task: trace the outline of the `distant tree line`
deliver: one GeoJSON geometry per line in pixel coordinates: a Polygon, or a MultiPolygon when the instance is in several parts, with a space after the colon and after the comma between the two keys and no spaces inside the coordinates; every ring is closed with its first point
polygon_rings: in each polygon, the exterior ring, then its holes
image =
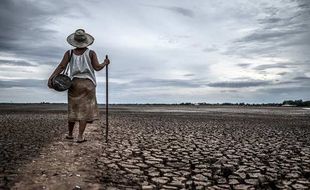
{"type": "Polygon", "coordinates": [[[310,101],[296,100],[286,100],[281,103],[245,103],[244,102],[238,103],[227,103],[229,102],[223,103],[209,103],[203,102],[194,104],[189,102],[181,103],[178,105],[208,105],[215,106],[219,105],[228,106],[289,106],[306,107],[310,107],[310,101]]]}
{"type": "Polygon", "coordinates": [[[296,100],[285,100],[284,102],[283,100],[283,105],[289,105],[293,106],[302,107],[310,106],[310,101],[296,100]]]}
{"type": "Polygon", "coordinates": [[[188,105],[205,106],[209,106],[207,105],[212,106],[282,106],[282,103],[243,103],[245,102],[237,103],[231,103],[227,102],[223,103],[209,103],[204,102],[200,103],[195,103],[197,104],[191,103],[182,103],[178,105],[188,105]]]}
{"type": "MultiPolygon", "coordinates": [[[[159,103],[148,103],[142,104],[136,103],[130,104],[132,103],[126,104],[111,104],[109,105],[114,105],[133,106],[143,106],[147,105],[164,106],[174,106],[178,105],[187,106],[232,106],[287,106],[306,107],[310,107],[310,101],[296,100],[284,100],[283,103],[243,103],[245,102],[237,103],[228,103],[230,102],[222,103],[209,103],[205,102],[195,103],[188,102],[176,103],[169,104],[159,103]]],[[[45,102],[41,102],[39,103],[0,103],[0,105],[3,104],[3,105],[12,104],[58,104],[62,105],[67,103],[55,103],[45,102]]],[[[99,105],[103,105],[105,104],[101,104],[99,105]]]]}
{"type": "Polygon", "coordinates": [[[198,103],[198,105],[212,105],[215,106],[213,105],[217,106],[215,105],[230,106],[282,106],[282,104],[280,103],[243,103],[245,102],[237,103],[231,103],[227,102],[225,103],[217,103],[213,104],[205,103],[198,103]]]}

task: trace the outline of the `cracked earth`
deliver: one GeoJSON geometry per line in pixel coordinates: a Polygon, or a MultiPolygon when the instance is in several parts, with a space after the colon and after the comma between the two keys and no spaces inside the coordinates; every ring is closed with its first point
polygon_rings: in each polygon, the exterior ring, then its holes
{"type": "Polygon", "coordinates": [[[309,110],[302,110],[298,108],[243,108],[233,107],[222,109],[183,108],[178,112],[181,108],[170,110],[166,108],[113,108],[110,117],[109,144],[104,142],[104,119],[88,126],[85,134],[88,141],[82,144],[78,144],[73,141],[63,139],[66,131],[66,111],[47,110],[43,112],[31,111],[17,112],[5,109],[1,111],[1,123],[0,150],[0,189],[174,189],[310,189],[310,127],[309,110]]]}

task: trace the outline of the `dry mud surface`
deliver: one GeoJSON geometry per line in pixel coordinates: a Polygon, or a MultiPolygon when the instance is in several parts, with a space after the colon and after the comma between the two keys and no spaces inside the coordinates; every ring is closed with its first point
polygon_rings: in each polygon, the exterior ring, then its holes
{"type": "Polygon", "coordinates": [[[1,105],[0,110],[0,189],[310,189],[310,110],[298,108],[263,108],[225,107],[168,107],[142,106],[112,107],[110,117],[109,144],[104,143],[104,112],[102,112],[103,119],[88,126],[85,134],[88,141],[82,144],[78,144],[73,141],[63,139],[66,131],[66,112],[64,106],[42,105],[33,106],[27,105],[1,105]]]}

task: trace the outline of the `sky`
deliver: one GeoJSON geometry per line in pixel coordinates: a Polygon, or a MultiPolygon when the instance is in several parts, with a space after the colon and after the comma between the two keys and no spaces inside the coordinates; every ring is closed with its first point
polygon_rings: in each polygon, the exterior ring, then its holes
{"type": "MultiPolygon", "coordinates": [[[[235,0],[231,1],[219,0],[92,0],[85,1],[81,0],[70,1],[66,0],[0,0],[0,102],[27,103],[52,102],[59,103],[67,102],[67,92],[57,92],[47,87],[47,80],[61,60],[66,50],[74,48],[67,43],[66,38],[78,28],[82,28],[94,37],[95,41],[89,48],[96,52],[100,61],[108,54],[111,61],[109,68],[109,103],[161,103],[204,102],[213,103],[234,102],[258,103],[281,102],[288,99],[297,99],[310,100],[310,0],[235,0]]],[[[105,69],[96,73],[97,81],[97,102],[105,103],[105,69]]]]}

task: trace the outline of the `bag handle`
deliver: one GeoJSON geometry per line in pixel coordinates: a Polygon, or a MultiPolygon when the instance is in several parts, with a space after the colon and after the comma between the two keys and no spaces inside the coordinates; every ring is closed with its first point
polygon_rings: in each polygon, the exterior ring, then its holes
{"type": "Polygon", "coordinates": [[[68,75],[69,67],[70,62],[73,54],[73,50],[71,49],[69,52],[69,60],[67,65],[64,71],[63,70],[63,74],[68,75]]]}

